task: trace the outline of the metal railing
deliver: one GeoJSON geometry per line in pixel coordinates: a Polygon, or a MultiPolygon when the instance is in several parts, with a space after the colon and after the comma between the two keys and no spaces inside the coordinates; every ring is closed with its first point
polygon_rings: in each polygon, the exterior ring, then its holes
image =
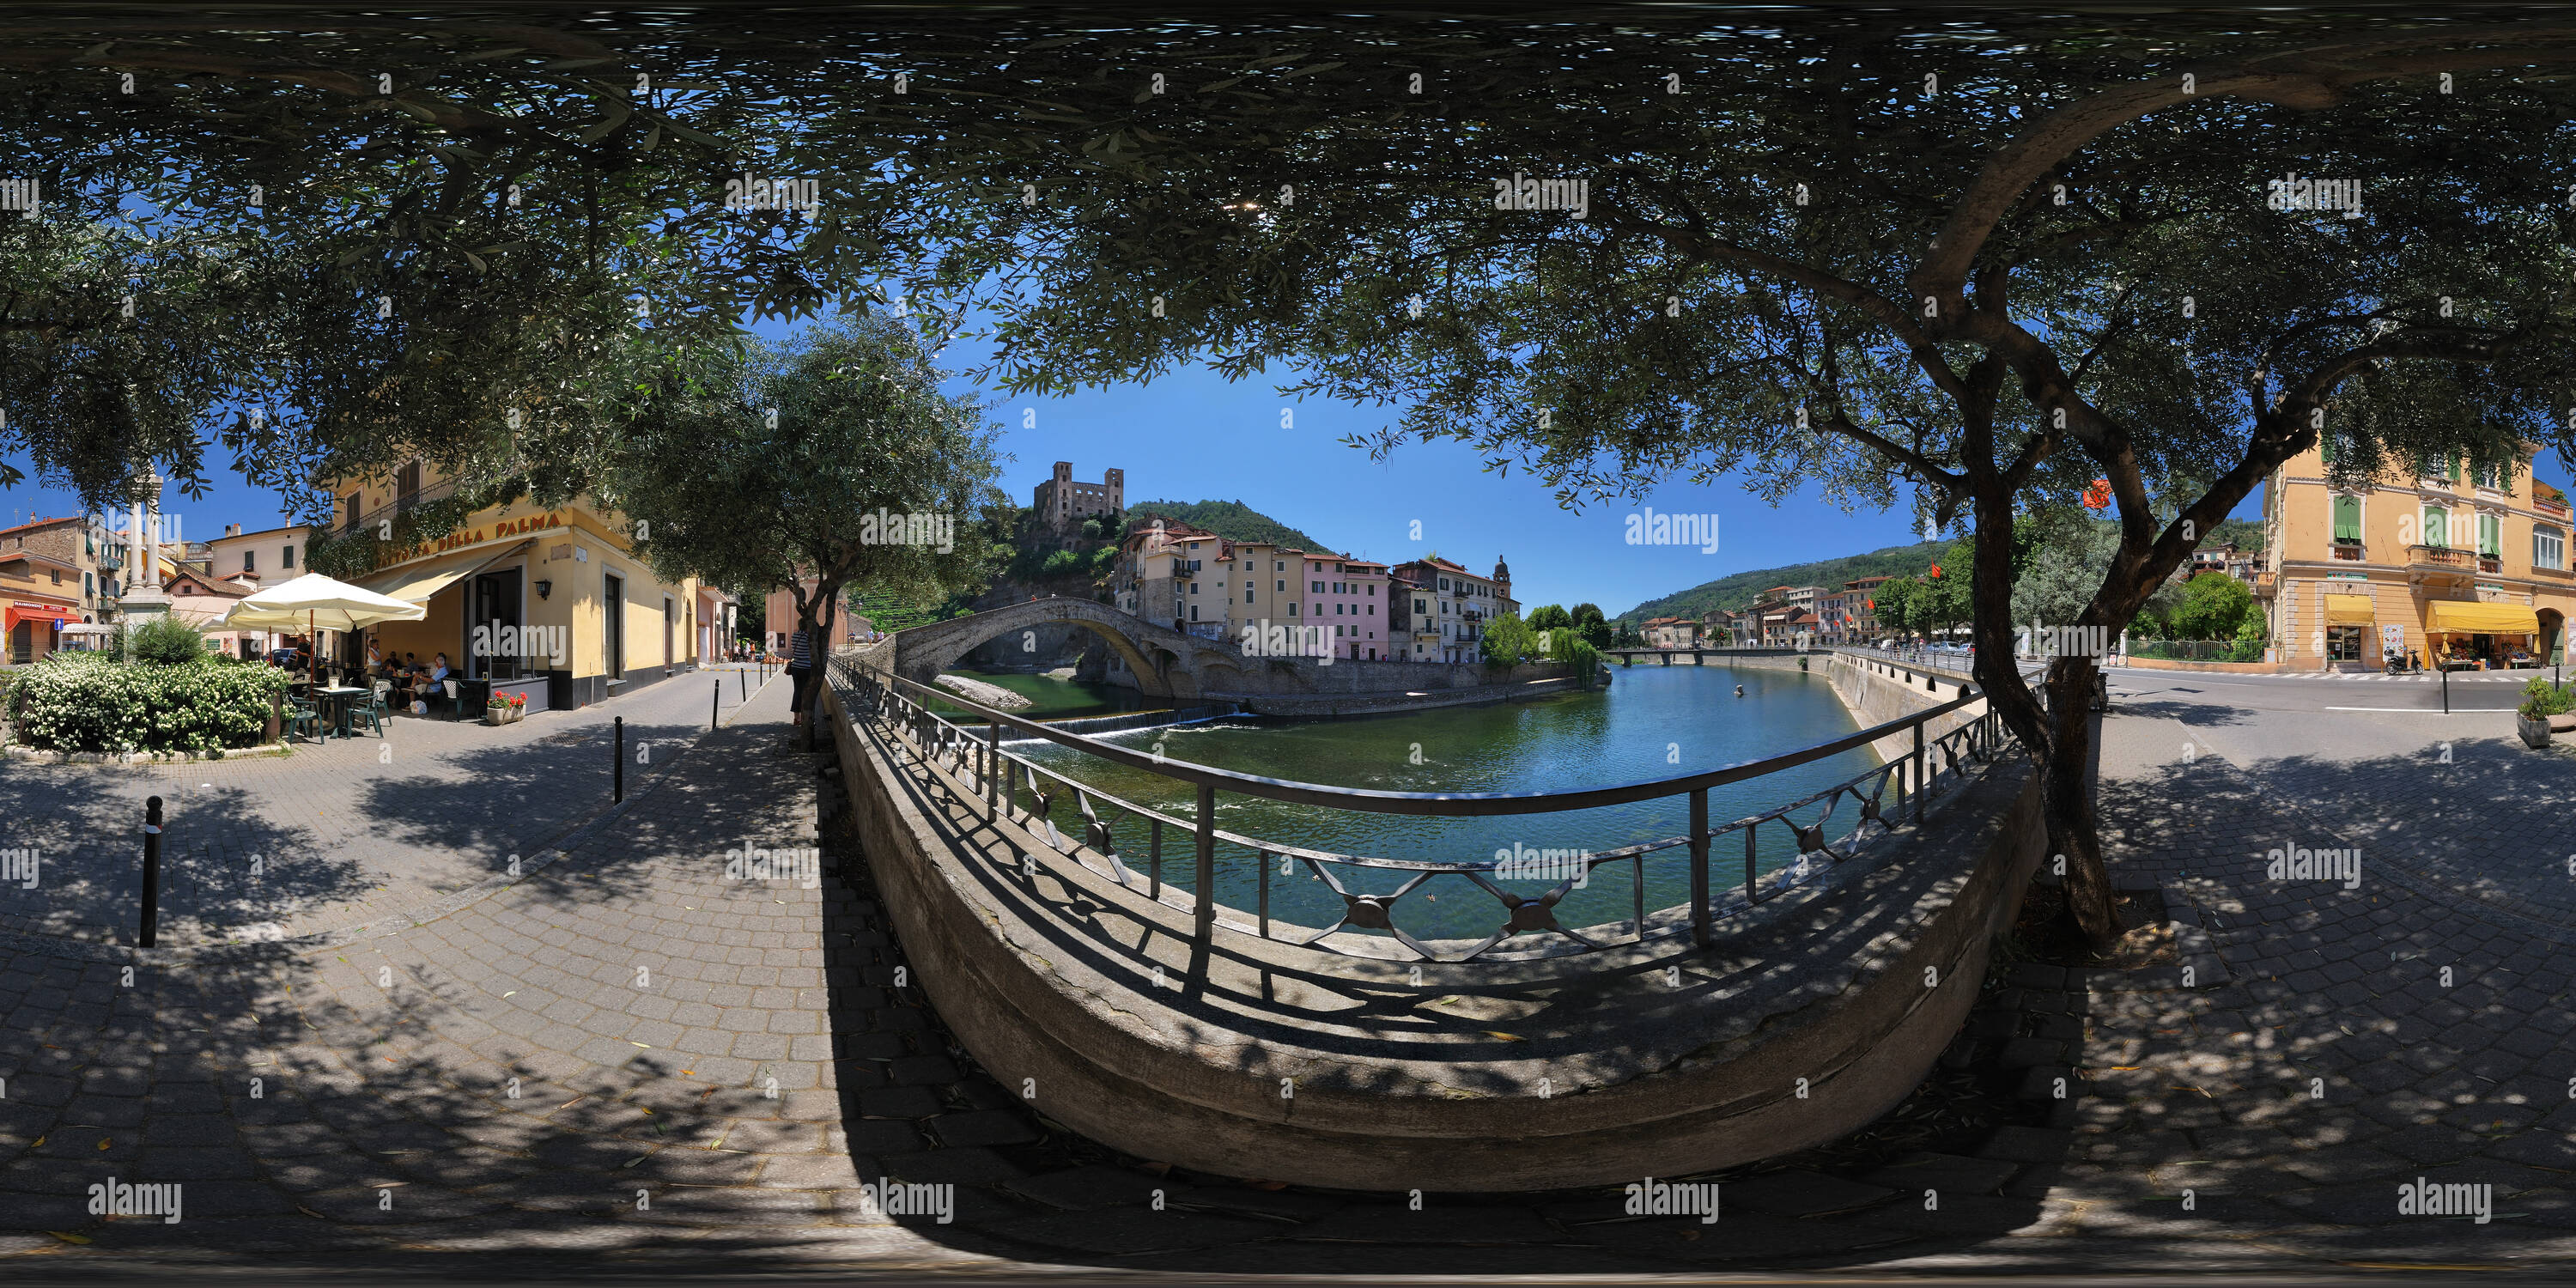
{"type": "MultiPolygon", "coordinates": [[[[1991,711],[1935,736],[1928,727],[1981,699],[1969,687],[1925,711],[1783,754],[1692,774],[1574,791],[1517,794],[1391,792],[1279,780],[1182,762],[1064,731],[880,671],[854,651],[834,656],[830,670],[847,716],[910,758],[919,781],[994,819],[1006,819],[1044,837],[1047,863],[1072,862],[1150,900],[1194,913],[1197,942],[1207,945],[1217,924],[1265,939],[1361,957],[1329,939],[1347,932],[1381,932],[1425,962],[1474,962],[1520,935],[1555,935],[1584,952],[1689,934],[1699,948],[1711,945],[1715,922],[1747,911],[1857,856],[1869,841],[1926,820],[1932,804],[2002,757],[2014,740],[1991,711]],[[1506,862],[1443,862],[1329,852],[1241,835],[1215,825],[1220,791],[1306,807],[1421,817],[1481,817],[1559,813],[1687,795],[1688,832],[1575,857],[1582,869],[1537,895],[1508,891],[1495,882],[1506,862]],[[1709,820],[1709,792],[1911,733],[1912,751],[1785,804],[1714,826],[1709,820]],[[1398,924],[1399,901],[1443,879],[1479,888],[1498,902],[1503,921],[1484,941],[1446,957],[1398,924]],[[1127,800],[1007,750],[1005,731],[1194,787],[1196,808],[1185,818],[1127,800]],[[1631,878],[1630,919],[1578,929],[1559,924],[1554,908],[1600,868],[1625,864],[1631,878]],[[1342,902],[1338,920],[1330,926],[1290,926],[1271,915],[1272,881],[1290,864],[1300,864],[1342,902]],[[1258,876],[1252,911],[1219,906],[1216,855],[1220,843],[1252,853],[1258,876]],[[1668,851],[1686,851],[1690,896],[1686,905],[1647,909],[1647,859],[1668,851]],[[1743,854],[1741,892],[1716,893],[1715,851],[1740,834],[1743,854]],[[1186,841],[1193,861],[1188,887],[1166,896],[1167,851],[1186,841]],[[1762,839],[1784,831],[1796,847],[1795,861],[1761,872],[1762,839]],[[1371,871],[1396,875],[1402,884],[1388,893],[1359,893],[1347,879],[1371,871]],[[1080,834],[1067,836],[1053,811],[1068,804],[1080,834]],[[1848,803],[1849,829],[1836,834],[1832,823],[1848,803]],[[952,718],[925,705],[924,698],[966,713],[952,718]],[[1812,822],[1794,816],[1815,807],[1812,822]]],[[[1028,854],[1015,875],[1034,879],[1039,855],[1028,854]]]]}

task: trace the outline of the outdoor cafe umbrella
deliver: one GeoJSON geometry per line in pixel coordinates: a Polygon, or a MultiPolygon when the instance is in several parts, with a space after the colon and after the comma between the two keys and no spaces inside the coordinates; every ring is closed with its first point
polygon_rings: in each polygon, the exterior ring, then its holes
{"type": "MultiPolygon", "coordinates": [[[[317,574],[309,574],[260,591],[236,602],[222,620],[226,626],[244,629],[292,628],[300,624],[310,633],[325,628],[345,632],[359,631],[381,622],[420,620],[426,616],[425,606],[385,596],[317,574]]],[[[309,680],[318,691],[318,651],[309,656],[309,680]]]]}

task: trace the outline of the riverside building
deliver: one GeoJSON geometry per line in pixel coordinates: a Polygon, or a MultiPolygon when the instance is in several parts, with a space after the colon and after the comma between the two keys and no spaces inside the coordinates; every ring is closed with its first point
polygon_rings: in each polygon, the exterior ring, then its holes
{"type": "Polygon", "coordinates": [[[2263,513],[2267,537],[2253,588],[2269,619],[2275,660],[2286,670],[2378,668],[2388,646],[2416,651],[2428,666],[2507,668],[2555,665],[2563,660],[2566,616],[2576,591],[2569,564],[2570,507],[2563,492],[2533,478],[2528,461],[2538,448],[2526,442],[2517,462],[2477,462],[2435,457],[2367,481],[2338,486],[2327,479],[2332,439],[2280,466],[2265,482],[2263,513]]]}

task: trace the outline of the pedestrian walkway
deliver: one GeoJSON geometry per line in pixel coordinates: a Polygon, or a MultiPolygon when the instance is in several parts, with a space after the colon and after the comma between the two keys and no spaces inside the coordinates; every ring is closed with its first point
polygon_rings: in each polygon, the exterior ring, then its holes
{"type": "Polygon", "coordinates": [[[302,935],[357,926],[437,904],[527,862],[612,804],[614,720],[624,719],[624,771],[630,792],[662,771],[707,728],[713,711],[735,712],[756,693],[783,706],[787,681],[735,670],[717,675],[684,672],[623,697],[570,712],[542,712],[505,726],[404,717],[386,720],[385,734],[294,745],[290,754],[175,765],[50,765],[11,761],[0,772],[0,848],[34,848],[42,858],[36,885],[0,884],[0,931],[131,945],[139,927],[141,829],[147,796],[164,799],[159,944],[176,947],[302,935]]]}
{"type": "Polygon", "coordinates": [[[788,751],[785,688],[777,685],[548,869],[436,921],[338,948],[179,970],[16,955],[0,958],[1,1070],[0,1254],[91,1259],[160,1251],[262,1258],[327,1256],[344,1271],[371,1255],[483,1277],[497,1254],[648,1252],[755,1257],[792,1251],[806,1226],[832,1229],[845,1256],[893,1241],[911,1265],[959,1256],[898,1232],[864,1200],[854,1148],[894,1159],[948,1145],[935,1164],[963,1180],[995,1169],[969,1142],[1010,1139],[1017,1127],[951,1108],[929,1089],[960,1076],[895,984],[872,909],[818,870],[816,758],[788,751]],[[92,1216],[87,1187],[108,1182],[182,1186],[183,1221],[92,1216]]]}
{"type": "MultiPolygon", "coordinates": [[[[0,951],[0,1260],[138,1271],[320,1259],[339,1271],[454,1275],[810,1271],[1663,1275],[1683,1278],[1761,1270],[2052,1274],[2161,1268],[2267,1273],[2387,1264],[2528,1265],[2576,1256],[2567,1070],[2576,1066],[2575,982],[2545,918],[2482,904],[2427,863],[2403,781],[2427,778],[2418,748],[2342,746],[2347,785],[2283,756],[2232,763],[2201,729],[2155,713],[2115,713],[2104,722],[2103,813],[2116,881],[2168,889],[2208,928],[2225,977],[2197,983],[2014,966],[1986,1005],[2018,1007],[2032,1036],[2008,1040],[2039,1084],[2062,1057],[2072,1097],[1960,1154],[1920,1153],[1853,1174],[1808,1165],[1727,1178],[1723,1221],[1630,1216],[1618,1192],[1517,1196],[1337,1194],[1180,1173],[1070,1137],[982,1073],[927,1011],[876,906],[862,858],[831,840],[829,758],[794,753],[776,685],[538,872],[442,917],[334,948],[253,947],[245,958],[178,969],[0,951]],[[184,1220],[90,1215],[90,1185],[182,1185],[184,1220]],[[2267,877],[2268,848],[2358,848],[2362,884],[2267,877]],[[2402,1214],[2399,1185],[2489,1185],[2489,1221],[2402,1214]],[[932,1213],[891,1215],[870,1184],[889,1179],[936,1203],[932,1213]]],[[[2499,748],[2465,742],[2424,792],[2459,792],[2459,825],[2475,819],[2490,772],[2540,792],[2576,760],[2467,771],[2499,748]]],[[[2564,872],[2555,834],[2517,832],[2532,816],[2510,812],[2462,845],[2537,881],[2564,872]]]]}

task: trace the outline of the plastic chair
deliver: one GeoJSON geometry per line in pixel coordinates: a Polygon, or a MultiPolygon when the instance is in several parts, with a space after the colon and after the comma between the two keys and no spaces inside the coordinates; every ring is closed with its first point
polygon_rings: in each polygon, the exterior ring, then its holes
{"type": "Polygon", "coordinates": [[[460,720],[462,704],[457,680],[448,679],[440,682],[442,693],[441,701],[445,704],[449,712],[449,720],[460,720]]]}
{"type": "Polygon", "coordinates": [[[290,697],[286,705],[286,733],[290,738],[301,729],[309,739],[318,743],[327,743],[329,731],[316,708],[304,701],[290,697]]]}
{"type": "Polygon", "coordinates": [[[387,695],[391,687],[390,682],[378,681],[372,685],[368,697],[362,701],[353,701],[347,709],[344,736],[354,737],[361,721],[365,722],[373,733],[380,738],[384,736],[382,720],[387,712],[387,695]]]}

